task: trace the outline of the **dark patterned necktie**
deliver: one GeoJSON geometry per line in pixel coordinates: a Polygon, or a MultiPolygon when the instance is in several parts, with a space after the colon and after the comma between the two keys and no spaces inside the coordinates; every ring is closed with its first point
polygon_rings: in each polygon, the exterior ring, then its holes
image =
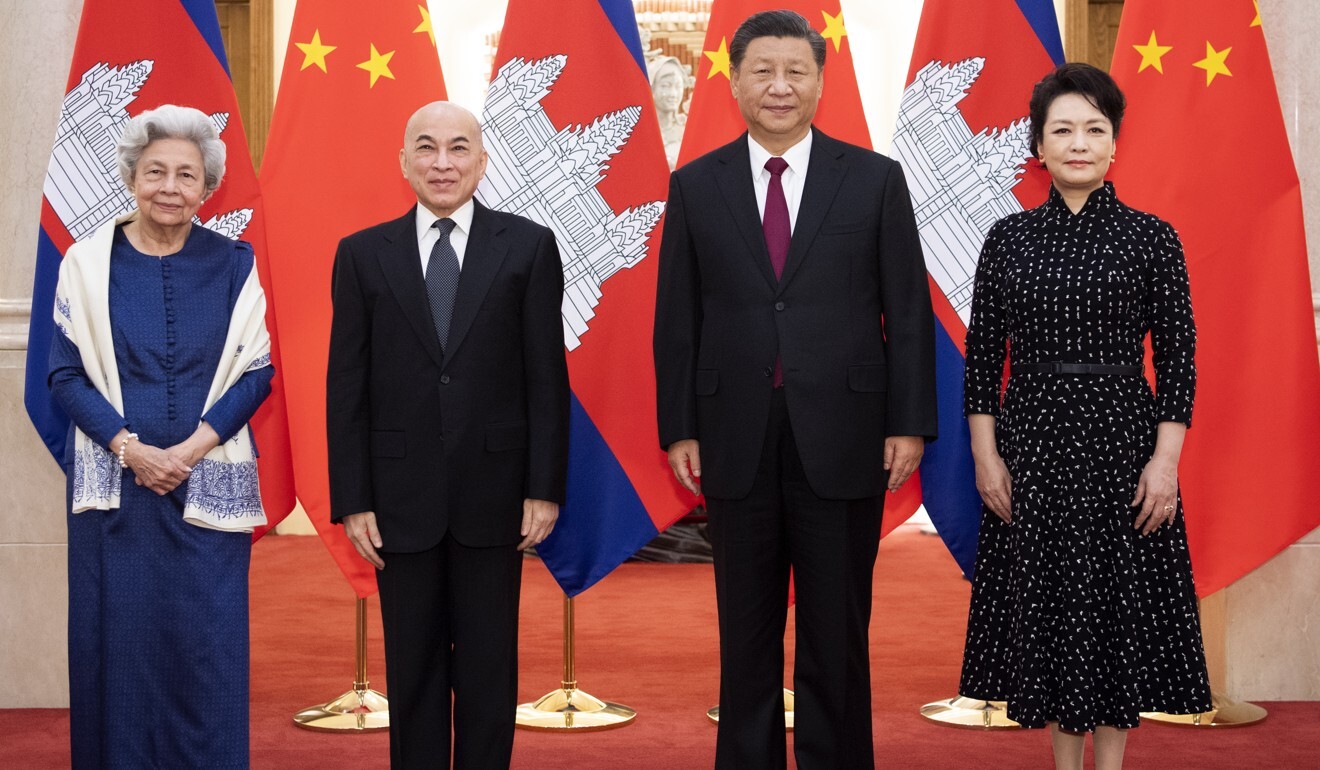
{"type": "MultiPolygon", "coordinates": [[[[776,280],[782,277],[791,240],[791,227],[788,208],[782,182],[782,174],[789,166],[782,157],[771,157],[765,164],[765,168],[771,173],[765,204],[763,219],[763,231],[772,266],[776,280]]],[[[773,387],[778,388],[783,386],[783,371],[780,357],[776,356],[773,374],[773,387]]]]}
{"type": "Polygon", "coordinates": [[[771,175],[766,197],[763,219],[763,232],[776,279],[782,278],[791,239],[791,227],[788,208],[782,182],[782,174],[789,166],[782,157],[771,157],[764,165],[771,175]]]}
{"type": "Polygon", "coordinates": [[[439,237],[431,250],[425,278],[426,289],[433,320],[443,353],[446,349],[460,272],[460,267],[456,252],[450,241],[450,235],[456,224],[452,219],[444,218],[436,221],[433,225],[439,232],[439,237]]]}

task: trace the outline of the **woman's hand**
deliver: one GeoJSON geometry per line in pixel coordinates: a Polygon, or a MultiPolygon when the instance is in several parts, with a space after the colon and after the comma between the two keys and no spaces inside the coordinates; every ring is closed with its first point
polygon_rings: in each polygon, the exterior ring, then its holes
{"type": "Polygon", "coordinates": [[[975,456],[976,486],[985,505],[1006,523],[1011,523],[1011,477],[1005,463],[997,452],[984,456],[975,456]]]}
{"type": "Polygon", "coordinates": [[[968,418],[972,450],[975,465],[976,485],[984,504],[1006,523],[1011,523],[1011,477],[1005,464],[998,452],[996,440],[996,417],[988,414],[970,414],[968,418]]]}
{"type": "Polygon", "coordinates": [[[1176,514],[1178,490],[1177,477],[1177,464],[1157,455],[1147,463],[1141,474],[1135,497],[1130,506],[1140,508],[1134,526],[1144,535],[1148,535],[1162,525],[1172,522],[1176,514]]]}
{"type": "Polygon", "coordinates": [[[123,454],[124,461],[134,473],[137,485],[146,487],[159,495],[168,494],[189,478],[192,468],[169,451],[135,440],[130,440],[123,454]]]}
{"type": "Polygon", "coordinates": [[[1148,535],[1160,526],[1173,520],[1177,513],[1178,493],[1177,468],[1186,430],[1186,425],[1174,422],[1163,421],[1158,424],[1155,448],[1151,458],[1141,474],[1135,496],[1130,506],[1139,509],[1134,526],[1143,535],[1148,535]]]}

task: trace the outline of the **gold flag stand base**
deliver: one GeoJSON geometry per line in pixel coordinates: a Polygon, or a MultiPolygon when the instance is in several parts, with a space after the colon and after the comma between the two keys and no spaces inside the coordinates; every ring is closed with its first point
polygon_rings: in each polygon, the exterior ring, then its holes
{"type": "Polygon", "coordinates": [[[949,727],[984,730],[1005,730],[1022,729],[1018,723],[1008,718],[1006,710],[1006,701],[983,701],[960,697],[925,704],[920,710],[921,716],[937,724],[949,727]]]}
{"type": "MultiPolygon", "coordinates": [[[[785,688],[783,692],[784,694],[785,724],[786,730],[791,731],[794,729],[795,715],[795,695],[793,691],[785,688]]],[[[720,719],[720,708],[718,705],[709,709],[706,713],[707,717],[712,721],[718,723],[720,719]]]]}
{"type": "Polygon", "coordinates": [[[1142,712],[1141,719],[1173,726],[1208,728],[1243,727],[1259,723],[1267,717],[1268,713],[1266,709],[1246,701],[1236,701],[1220,694],[1212,692],[1212,709],[1207,712],[1183,715],[1168,714],[1161,712],[1142,712]]]}
{"type": "Polygon", "coordinates": [[[314,731],[335,732],[371,732],[389,729],[388,702],[386,696],[370,688],[366,671],[366,600],[358,598],[356,608],[356,663],[357,669],[353,689],[326,703],[305,709],[294,715],[293,720],[298,727],[314,731]]]}
{"type": "Polygon", "coordinates": [[[564,601],[564,673],[560,688],[549,693],[534,702],[520,704],[516,711],[516,726],[521,729],[563,732],[582,732],[608,730],[625,726],[636,720],[636,711],[624,705],[601,700],[578,689],[575,674],[575,632],[573,599],[565,594],[564,601]]]}

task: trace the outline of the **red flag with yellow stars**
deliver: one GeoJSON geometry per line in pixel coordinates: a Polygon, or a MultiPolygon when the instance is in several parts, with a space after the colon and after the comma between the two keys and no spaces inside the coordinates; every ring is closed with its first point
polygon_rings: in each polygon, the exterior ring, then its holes
{"type": "Polygon", "coordinates": [[[679,166],[730,142],[745,130],[745,124],[730,91],[732,68],[727,47],[739,25],[751,14],[768,10],[787,9],[802,14],[826,39],[825,85],[814,123],[821,130],[835,139],[868,148],[872,146],[855,76],[850,44],[839,0],[771,0],[713,0],[701,58],[679,156],[679,166]]]}
{"type": "Polygon", "coordinates": [[[325,387],[331,316],[331,272],[338,239],[360,229],[402,215],[416,199],[399,170],[398,155],[407,118],[423,104],[446,97],[428,8],[424,2],[389,0],[368,4],[313,0],[298,1],[260,179],[267,202],[267,234],[278,330],[285,343],[284,367],[297,493],[306,513],[360,598],[376,592],[374,569],[356,553],[339,525],[330,524],[325,387]]]}
{"type": "Polygon", "coordinates": [[[1290,151],[1257,4],[1249,0],[1207,0],[1194,4],[1127,0],[1111,70],[1129,100],[1111,173],[1123,201],[1169,221],[1177,229],[1185,248],[1198,335],[1198,379],[1192,430],[1188,431],[1180,465],[1180,481],[1198,595],[1205,596],[1227,586],[1320,525],[1320,509],[1314,502],[1314,483],[1320,472],[1314,437],[1320,434],[1320,379],[1298,176],[1290,151]]]}
{"type": "MultiPolygon", "coordinates": [[[[740,24],[751,14],[768,10],[787,9],[801,13],[826,40],[826,62],[824,70],[824,88],[813,125],[833,138],[870,149],[872,144],[858,89],[849,39],[839,0],[715,0],[712,4],[705,40],[678,159],[680,166],[732,141],[747,129],[731,91],[732,66],[728,52],[729,42],[740,24]]],[[[883,532],[888,532],[908,519],[921,504],[920,475],[917,471],[895,495],[885,495],[883,532]]]]}

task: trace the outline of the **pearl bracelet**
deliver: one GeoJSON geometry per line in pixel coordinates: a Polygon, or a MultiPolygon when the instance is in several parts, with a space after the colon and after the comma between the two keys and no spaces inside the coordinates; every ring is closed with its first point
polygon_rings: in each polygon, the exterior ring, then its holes
{"type": "Polygon", "coordinates": [[[125,451],[127,446],[130,441],[139,439],[138,434],[131,432],[126,435],[118,451],[118,460],[122,469],[127,469],[128,466],[125,460],[125,451]]]}

